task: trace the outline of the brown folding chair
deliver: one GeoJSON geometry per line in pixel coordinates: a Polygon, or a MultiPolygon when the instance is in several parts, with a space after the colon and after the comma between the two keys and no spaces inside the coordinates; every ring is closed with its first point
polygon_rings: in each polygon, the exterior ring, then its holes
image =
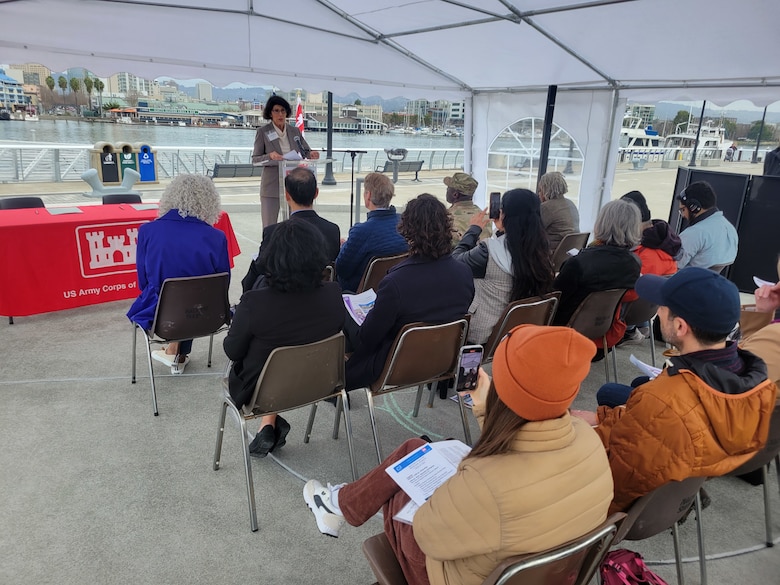
{"type": "MultiPolygon", "coordinates": [[[[153,322],[150,331],[143,330],[146,342],[154,415],[158,415],[157,401],[152,358],[152,346],[202,337],[209,337],[209,349],[207,366],[211,367],[213,343],[213,336],[227,329],[230,323],[231,315],[228,297],[229,273],[224,273],[193,277],[170,278],[164,281],[160,292],[153,322]]],[[[136,331],[142,327],[133,321],[132,360],[131,383],[136,383],[136,331]]]]}
{"type": "Polygon", "coordinates": [[[635,501],[627,511],[627,516],[615,537],[613,545],[618,545],[622,540],[637,541],[647,539],[671,528],[672,532],[678,581],[678,585],[684,585],[684,580],[677,522],[695,505],[696,523],[698,537],[701,585],[707,584],[705,555],[701,519],[701,505],[699,492],[707,478],[703,477],[694,477],[679,481],[673,481],[663,485],[635,501]]]}
{"type": "Polygon", "coordinates": [[[361,293],[369,289],[376,289],[379,283],[384,277],[387,274],[388,270],[408,257],[408,252],[396,255],[380,257],[375,257],[370,260],[365,269],[357,289],[356,294],[361,293]]]}
{"type": "Polygon", "coordinates": [[[22,197],[0,197],[0,210],[22,209],[27,208],[43,208],[46,206],[40,197],[28,196],[24,196],[22,197]]]}
{"type": "MultiPolygon", "coordinates": [[[[383,460],[376,423],[374,401],[374,397],[406,388],[418,386],[413,415],[417,416],[422,395],[426,384],[450,378],[455,377],[460,349],[465,342],[469,321],[465,317],[452,322],[436,325],[417,322],[405,325],[398,333],[391,347],[382,372],[377,380],[369,387],[365,388],[372,430],[378,462],[383,460]]],[[[471,444],[471,436],[463,400],[459,395],[459,407],[466,443],[471,444]]]]}
{"type": "Polygon", "coordinates": [[[760,469],[762,473],[765,517],[766,543],[768,547],[774,546],[772,530],[772,525],[768,472],[772,462],[774,460],[778,477],[778,487],[780,491],[780,405],[776,405],[772,415],[768,438],[764,448],[755,454],[754,457],[727,475],[734,476],[750,473],[760,469]]]}
{"type": "Polygon", "coordinates": [[[363,552],[377,580],[377,585],[407,585],[407,581],[395,554],[384,532],[382,532],[367,539],[363,542],[362,547],[363,552]]]}
{"type": "Polygon", "coordinates": [[[569,257],[568,253],[570,249],[583,250],[587,242],[591,232],[583,232],[579,233],[571,233],[566,235],[560,242],[553,253],[552,258],[553,267],[555,272],[559,272],[562,265],[569,257]]]}
{"type": "Polygon", "coordinates": [[[323,340],[303,345],[279,347],[271,352],[256,383],[252,398],[240,410],[229,394],[226,377],[222,381],[222,402],[213,465],[215,472],[220,468],[225,421],[228,408],[235,414],[239,423],[246,479],[251,531],[258,530],[253,482],[246,423],[250,420],[310,405],[312,406],[303,442],[308,443],[318,402],[328,398],[337,398],[337,408],[343,409],[353,480],[358,478],[352,438],[351,422],[346,404],[344,361],[344,334],[340,332],[323,340]]]}
{"type": "MultiPolygon", "coordinates": [[[[656,366],[656,354],[655,341],[653,333],[654,322],[657,314],[658,306],[649,302],[646,299],[639,298],[626,304],[626,308],[623,319],[627,326],[639,326],[649,321],[649,323],[652,366],[656,366]]],[[[617,349],[613,349],[613,354],[616,350],[617,349]]]]}
{"type": "Polygon", "coordinates": [[[481,363],[486,364],[492,362],[494,353],[500,341],[514,328],[522,324],[530,324],[544,326],[551,325],[560,297],[560,292],[556,291],[543,296],[531,297],[514,301],[508,305],[494,327],[489,338],[484,344],[485,352],[481,363]]]}
{"type": "Polygon", "coordinates": [[[482,585],[586,585],[590,582],[610,548],[615,536],[626,516],[623,512],[612,515],[598,527],[577,539],[543,552],[520,555],[506,559],[488,576],[482,585]]]}
{"type": "MultiPolygon", "coordinates": [[[[608,351],[606,339],[606,335],[612,324],[618,306],[627,289],[607,289],[609,290],[592,292],[582,301],[573,314],[567,325],[591,340],[601,339],[603,345],[606,382],[609,382],[609,368],[606,354],[608,351]]],[[[617,383],[617,364],[614,350],[612,355],[615,380],[617,383]]]]}

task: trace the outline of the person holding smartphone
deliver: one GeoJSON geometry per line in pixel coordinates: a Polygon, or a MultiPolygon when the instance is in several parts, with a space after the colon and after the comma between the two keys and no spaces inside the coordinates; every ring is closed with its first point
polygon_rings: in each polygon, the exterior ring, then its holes
{"type": "Polygon", "coordinates": [[[344,521],[356,527],[383,510],[385,532],[409,585],[480,585],[501,561],[511,556],[545,550],[585,534],[605,520],[613,494],[613,483],[606,454],[596,432],[584,421],[571,416],[568,410],[589,370],[595,344],[570,328],[522,325],[512,330],[496,349],[493,364],[493,380],[480,368],[476,388],[470,392],[474,403],[472,410],[483,432],[468,456],[460,462],[457,473],[440,486],[416,513],[412,525],[394,520],[394,515],[410,500],[384,470],[425,443],[422,439],[408,439],[382,463],[356,482],[333,487],[312,479],[304,486],[304,499],[314,514],[321,533],[337,537],[344,521]]]}
{"type": "Polygon", "coordinates": [[[470,227],[459,244],[453,251],[453,256],[471,268],[475,286],[475,297],[469,309],[471,316],[468,338],[469,342],[481,344],[486,342],[507,304],[516,300],[548,293],[552,290],[554,275],[547,237],[541,221],[539,200],[535,193],[526,189],[514,189],[504,193],[494,219],[498,233],[487,241],[478,241],[481,228],[488,221],[483,210],[473,216],[470,227]]]}

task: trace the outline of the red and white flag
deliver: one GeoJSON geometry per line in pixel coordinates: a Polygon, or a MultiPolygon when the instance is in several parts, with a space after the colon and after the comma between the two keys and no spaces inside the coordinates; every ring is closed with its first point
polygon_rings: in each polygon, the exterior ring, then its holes
{"type": "Polygon", "coordinates": [[[296,112],[295,125],[303,136],[304,133],[304,121],[302,105],[299,97],[298,96],[296,112]]]}

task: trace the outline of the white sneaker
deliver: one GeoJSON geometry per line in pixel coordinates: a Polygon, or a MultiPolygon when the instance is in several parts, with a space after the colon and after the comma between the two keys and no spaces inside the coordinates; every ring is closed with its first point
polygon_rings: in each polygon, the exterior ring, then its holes
{"type": "Polygon", "coordinates": [[[183,374],[184,370],[190,359],[188,355],[186,355],[183,362],[172,362],[171,367],[171,375],[178,375],[183,374]]]}
{"type": "Polygon", "coordinates": [[[303,495],[305,502],[315,516],[318,528],[321,533],[333,537],[338,537],[340,529],[345,520],[343,516],[334,512],[331,508],[330,495],[330,489],[324,486],[316,480],[309,480],[305,485],[303,489],[303,495]]]}
{"type": "Polygon", "coordinates": [[[156,350],[152,352],[152,358],[157,361],[162,363],[167,366],[170,367],[174,365],[175,355],[165,353],[165,351],[161,349],[162,350],[156,350]]]}

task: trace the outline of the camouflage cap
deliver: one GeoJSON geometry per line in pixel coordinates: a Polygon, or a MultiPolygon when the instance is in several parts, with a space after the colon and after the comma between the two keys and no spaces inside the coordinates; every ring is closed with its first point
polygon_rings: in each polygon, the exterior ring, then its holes
{"type": "Polygon", "coordinates": [[[445,177],[443,181],[445,185],[464,195],[471,196],[474,194],[478,186],[478,183],[470,174],[459,172],[450,177],[445,177]]]}

